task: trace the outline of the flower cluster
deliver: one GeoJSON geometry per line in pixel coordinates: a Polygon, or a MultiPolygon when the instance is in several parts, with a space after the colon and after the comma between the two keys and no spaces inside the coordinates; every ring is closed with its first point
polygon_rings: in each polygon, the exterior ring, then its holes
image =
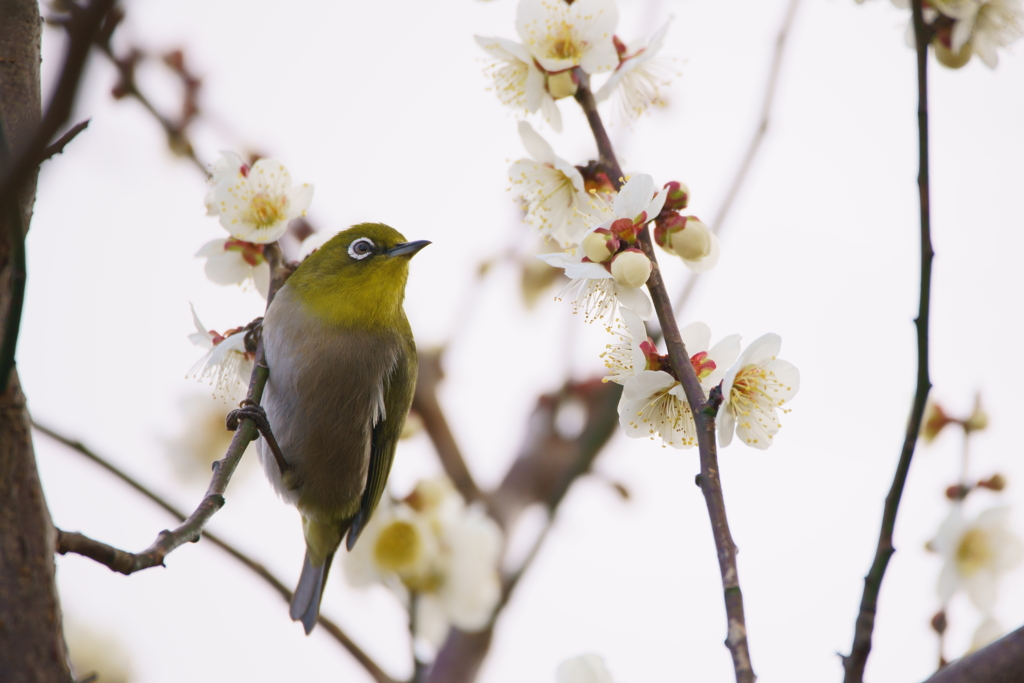
{"type": "MultiPolygon", "coordinates": [[[[217,216],[221,225],[230,233],[230,238],[210,240],[195,255],[206,259],[204,270],[208,278],[216,284],[229,285],[252,283],[258,293],[266,299],[269,294],[271,271],[265,253],[266,247],[283,236],[291,220],[305,215],[312,198],[313,188],[309,183],[293,187],[290,172],[277,160],[266,158],[257,161],[250,167],[234,152],[222,152],[222,157],[212,164],[209,181],[211,186],[205,197],[207,216],[217,216]]],[[[243,398],[252,366],[253,354],[245,349],[244,336],[236,330],[220,335],[203,327],[193,309],[193,316],[197,331],[189,339],[210,351],[192,368],[188,376],[210,381],[215,386],[215,394],[231,400],[243,398]]]]}
{"type": "Polygon", "coordinates": [[[266,158],[258,160],[250,168],[238,155],[231,152],[222,152],[222,158],[212,164],[209,190],[205,200],[207,215],[219,217],[219,222],[231,235],[230,239],[215,239],[205,244],[195,256],[208,258],[205,268],[207,276],[216,284],[229,285],[252,281],[265,299],[269,288],[270,270],[264,254],[265,245],[277,241],[285,232],[291,220],[305,215],[313,196],[313,187],[308,184],[293,186],[289,171],[277,160],[266,158]]]}
{"type": "Polygon", "coordinates": [[[503,536],[496,523],[477,507],[467,507],[447,479],[421,481],[407,498],[401,501],[382,500],[357,544],[345,558],[345,572],[350,583],[357,586],[384,583],[406,601],[416,600],[416,635],[436,647],[442,643],[451,625],[466,631],[478,631],[486,626],[500,597],[499,561],[503,536]]]}
{"type": "MultiPolygon", "coordinates": [[[[1007,47],[1024,35],[1024,3],[1020,0],[926,0],[924,9],[924,21],[932,37],[931,42],[936,58],[942,65],[954,69],[964,67],[975,54],[991,69],[999,65],[997,49],[1007,47]]],[[[915,47],[914,28],[910,25],[907,32],[908,45],[915,47]]],[[[904,9],[910,8],[910,0],[892,0],[893,4],[904,9]]]]}
{"type": "MultiPolygon", "coordinates": [[[[746,445],[762,450],[767,449],[781,426],[778,420],[778,410],[796,394],[799,388],[799,373],[793,365],[776,357],[782,342],[778,335],[768,334],[755,341],[740,356],[740,335],[729,335],[711,347],[711,330],[703,323],[695,321],[681,330],[681,336],[706,401],[714,387],[721,385],[722,402],[718,410],[719,442],[723,447],[731,443],[735,432],[746,445]]],[[[622,310],[622,325],[616,333],[621,341],[610,345],[602,356],[610,373],[606,379],[624,385],[618,408],[620,423],[627,436],[633,438],[660,437],[663,445],[681,449],[691,448],[697,445],[695,420],[680,380],[666,355],[659,355],[640,318],[632,311],[622,310]]]]}
{"type": "Polygon", "coordinates": [[[625,45],[615,34],[619,14],[613,0],[577,0],[571,4],[556,0],[521,0],[518,6],[516,26],[522,44],[504,38],[476,36],[476,41],[496,62],[489,67],[500,102],[513,108],[531,113],[540,112],[556,132],[562,130],[562,119],[556,100],[576,96],[583,77],[610,72],[611,76],[595,96],[598,101],[608,100],[614,92],[620,94],[623,111],[634,117],[661,101],[660,89],[668,84],[667,69],[656,57],[663,44],[668,24],[649,40],[625,45]]]}

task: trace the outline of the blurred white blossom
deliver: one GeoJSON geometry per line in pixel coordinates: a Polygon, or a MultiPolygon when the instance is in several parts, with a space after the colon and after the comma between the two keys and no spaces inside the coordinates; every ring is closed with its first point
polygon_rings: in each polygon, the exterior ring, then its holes
{"type": "Polygon", "coordinates": [[[995,68],[998,64],[997,48],[1007,47],[1021,37],[1024,26],[1024,11],[1021,0],[989,0],[985,3],[974,0],[959,0],[955,3],[946,0],[935,3],[937,9],[955,20],[950,39],[950,50],[956,55],[969,44],[972,51],[990,68],[995,68]],[[947,13],[946,4],[958,6],[958,11],[954,14],[947,13]]]}
{"type": "Polygon", "coordinates": [[[213,179],[217,180],[212,202],[207,201],[208,213],[219,216],[221,225],[236,239],[259,244],[274,242],[284,234],[290,221],[306,214],[313,195],[313,187],[309,184],[292,186],[291,175],[280,161],[267,158],[258,160],[251,168],[243,164],[236,172],[234,164],[238,157],[225,152],[225,163],[214,165],[213,179]]]}
{"type": "MultiPolygon", "coordinates": [[[[628,437],[639,438],[660,436],[664,445],[679,449],[691,448],[697,445],[696,428],[693,415],[681,383],[670,371],[668,357],[657,355],[652,341],[646,337],[640,340],[633,338],[634,350],[631,356],[637,364],[633,368],[633,375],[625,380],[618,408],[620,424],[628,437]],[[638,364],[642,356],[644,365],[638,364]]],[[[711,334],[709,327],[701,322],[695,322],[683,328],[680,332],[694,371],[700,382],[705,400],[712,388],[721,380],[730,365],[740,353],[740,336],[736,334],[728,336],[709,349],[711,334]]],[[[614,380],[621,383],[627,372],[619,372],[614,380]]]]}
{"type": "Polygon", "coordinates": [[[209,330],[200,322],[193,305],[192,310],[193,320],[197,331],[189,335],[189,339],[196,345],[210,350],[191,368],[187,376],[210,383],[214,389],[214,395],[222,398],[228,402],[236,403],[245,397],[253,367],[254,354],[245,350],[245,333],[241,329],[229,330],[222,335],[213,330],[209,330]]]}
{"type": "Polygon", "coordinates": [[[586,191],[583,178],[578,169],[567,161],[555,155],[551,145],[536,132],[529,123],[522,121],[517,125],[524,146],[533,159],[520,159],[509,168],[509,177],[514,189],[522,198],[526,206],[526,221],[544,235],[552,237],[564,248],[580,241],[589,228],[586,218],[595,212],[589,206],[590,198],[586,191]]]}
{"type": "Polygon", "coordinates": [[[993,507],[983,512],[974,520],[966,520],[961,504],[955,504],[940,527],[936,537],[930,546],[943,557],[944,561],[936,591],[945,605],[958,590],[963,589],[978,609],[987,614],[995,606],[1000,575],[1019,564],[1024,550],[1021,539],[1008,528],[1010,508],[1006,506],[993,507]]]}
{"type": "Polygon", "coordinates": [[[224,285],[243,284],[251,281],[261,296],[267,299],[270,282],[270,269],[269,264],[263,254],[263,245],[232,239],[216,239],[207,243],[196,253],[196,257],[203,257],[207,259],[204,270],[208,278],[216,284],[224,285]]]}
{"type": "Polygon", "coordinates": [[[389,586],[405,600],[415,594],[417,602],[416,634],[436,647],[442,643],[451,624],[465,631],[476,631],[486,626],[500,597],[500,579],[498,571],[503,536],[496,523],[477,507],[468,507],[446,479],[421,481],[410,496],[401,502],[382,501],[363,533],[361,541],[345,559],[345,572],[351,584],[360,586],[378,582],[389,586]]]}
{"type": "Polygon", "coordinates": [[[560,112],[554,99],[547,90],[545,73],[538,68],[532,56],[524,46],[513,41],[497,37],[474,36],[477,43],[490,55],[499,61],[488,67],[488,73],[493,79],[496,92],[500,101],[507,106],[534,114],[538,109],[556,132],[561,132],[562,124],[560,112]]]}
{"type": "Polygon", "coordinates": [[[730,445],[734,432],[746,445],[762,450],[767,449],[781,426],[778,419],[777,410],[796,395],[799,388],[799,371],[789,362],[776,358],[781,346],[781,339],[777,334],[769,333],[757,339],[745,350],[736,363],[726,374],[722,386],[723,401],[718,412],[718,432],[720,446],[730,445]]]}
{"type": "Polygon", "coordinates": [[[642,114],[648,107],[662,103],[661,88],[669,85],[671,72],[666,62],[656,56],[662,47],[670,22],[666,22],[664,26],[647,41],[639,40],[627,46],[616,41],[616,46],[619,56],[619,62],[611,76],[595,94],[596,102],[602,102],[617,94],[621,105],[621,110],[630,118],[635,118],[642,114]]]}
{"type": "MultiPolygon", "coordinates": [[[[185,396],[180,399],[178,404],[182,415],[182,429],[173,437],[164,439],[166,452],[176,472],[185,480],[202,480],[208,482],[212,463],[223,458],[234,435],[224,427],[228,410],[223,401],[219,401],[204,393],[185,396]]],[[[239,462],[239,471],[252,466],[253,458],[246,457],[239,462]]]]}
{"type": "Polygon", "coordinates": [[[517,31],[526,48],[546,72],[556,74],[578,66],[590,74],[611,71],[618,63],[618,54],[612,39],[619,18],[614,0],[577,0],[571,4],[558,0],[520,0],[517,10],[517,31]]]}
{"type": "Polygon", "coordinates": [[[633,310],[644,320],[650,319],[654,313],[653,303],[642,289],[622,285],[617,282],[609,270],[604,265],[584,260],[584,256],[575,249],[565,253],[543,254],[536,256],[553,267],[563,268],[570,281],[558,295],[558,299],[570,298],[573,303],[574,313],[582,312],[587,323],[609,316],[613,317],[623,308],[633,310]]]}
{"type": "Polygon", "coordinates": [[[613,679],[605,666],[604,661],[600,656],[592,654],[584,654],[566,661],[559,665],[556,674],[556,683],[613,683],[613,679]]]}
{"type": "Polygon", "coordinates": [[[994,642],[1003,636],[1005,632],[1002,626],[996,619],[991,616],[985,616],[972,635],[972,639],[967,654],[970,654],[979,650],[994,642]]]}

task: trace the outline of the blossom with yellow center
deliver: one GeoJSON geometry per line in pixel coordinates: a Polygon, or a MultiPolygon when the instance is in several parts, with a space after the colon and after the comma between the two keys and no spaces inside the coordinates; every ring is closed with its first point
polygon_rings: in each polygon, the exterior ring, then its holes
{"type": "MultiPolygon", "coordinates": [[[[645,335],[640,340],[630,332],[634,349],[631,355],[634,365],[631,369],[620,368],[609,379],[625,385],[618,408],[620,424],[629,438],[660,437],[664,445],[680,449],[691,448],[698,444],[694,418],[681,383],[669,372],[667,359],[661,357],[649,358],[654,354],[653,345],[645,335]]],[[[711,331],[705,323],[695,322],[683,328],[680,333],[687,352],[691,354],[690,362],[701,383],[704,398],[721,379],[727,367],[736,359],[740,350],[740,336],[734,334],[725,338],[709,349],[711,331]]],[[[625,361],[625,355],[619,354],[619,358],[625,361]]]]}
{"type": "Polygon", "coordinates": [[[718,433],[720,446],[730,445],[734,432],[745,445],[762,450],[767,449],[780,428],[777,411],[795,395],[799,388],[799,371],[789,362],[776,358],[781,346],[781,339],[778,335],[769,333],[754,341],[724,377],[722,385],[723,401],[718,412],[718,433]]]}
{"type": "Polygon", "coordinates": [[[560,113],[553,97],[547,90],[545,74],[537,66],[532,56],[523,45],[503,38],[475,36],[475,40],[489,55],[498,61],[488,66],[486,72],[493,80],[495,91],[502,104],[531,113],[540,112],[557,133],[563,129],[560,113]]]}
{"type": "Polygon", "coordinates": [[[514,191],[519,195],[526,206],[526,221],[543,235],[555,239],[562,248],[578,243],[588,231],[588,219],[594,212],[589,206],[589,196],[586,191],[583,177],[577,168],[567,161],[555,155],[552,146],[538,134],[529,123],[522,121],[518,124],[520,136],[524,146],[533,159],[519,159],[509,168],[509,177],[514,191]]]}
{"type": "Polygon", "coordinates": [[[235,239],[260,244],[274,242],[282,236],[291,220],[305,215],[313,196],[313,187],[309,183],[293,187],[289,172],[280,162],[268,158],[259,160],[250,168],[242,164],[237,173],[233,170],[218,177],[215,165],[214,180],[219,180],[214,191],[214,201],[212,206],[208,203],[208,212],[218,215],[222,226],[228,230],[235,239]]]}
{"type": "Polygon", "coordinates": [[[386,584],[405,602],[416,595],[416,635],[438,647],[452,625],[466,631],[476,631],[486,626],[500,597],[501,587],[498,567],[502,544],[501,530],[481,509],[467,506],[448,480],[422,480],[403,501],[382,500],[354,549],[345,558],[345,575],[353,585],[386,584]]]}
{"type": "Polygon", "coordinates": [[[612,39],[618,20],[616,4],[612,0],[576,0],[571,5],[561,0],[521,0],[517,9],[517,30],[524,45],[544,70],[553,74],[578,66],[590,74],[611,71],[620,61],[612,39]]]}
{"type": "Polygon", "coordinates": [[[947,604],[954,594],[962,588],[978,609],[987,614],[996,605],[999,576],[1019,564],[1024,554],[1024,545],[1019,537],[1008,528],[1010,508],[1004,505],[983,511],[975,520],[968,521],[964,516],[961,504],[955,504],[929,547],[942,555],[944,562],[939,578],[937,592],[943,604],[947,604]]]}

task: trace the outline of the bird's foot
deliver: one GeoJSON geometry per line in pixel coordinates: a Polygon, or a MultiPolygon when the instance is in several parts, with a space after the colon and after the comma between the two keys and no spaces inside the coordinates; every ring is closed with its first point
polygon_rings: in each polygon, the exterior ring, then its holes
{"type": "Polygon", "coordinates": [[[264,408],[249,399],[244,399],[240,404],[239,408],[232,411],[226,416],[226,426],[229,431],[235,431],[243,419],[251,419],[259,432],[266,442],[274,456],[276,462],[283,477],[292,471],[284,457],[273,433],[264,408]]]}

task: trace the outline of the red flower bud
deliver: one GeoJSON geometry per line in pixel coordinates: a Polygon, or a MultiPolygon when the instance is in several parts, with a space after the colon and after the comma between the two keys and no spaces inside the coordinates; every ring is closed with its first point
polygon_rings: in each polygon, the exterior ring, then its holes
{"type": "Polygon", "coordinates": [[[688,187],[684,184],[676,181],[672,181],[665,184],[666,194],[666,200],[664,205],[664,209],[677,210],[684,209],[688,206],[689,192],[688,187]]]}

